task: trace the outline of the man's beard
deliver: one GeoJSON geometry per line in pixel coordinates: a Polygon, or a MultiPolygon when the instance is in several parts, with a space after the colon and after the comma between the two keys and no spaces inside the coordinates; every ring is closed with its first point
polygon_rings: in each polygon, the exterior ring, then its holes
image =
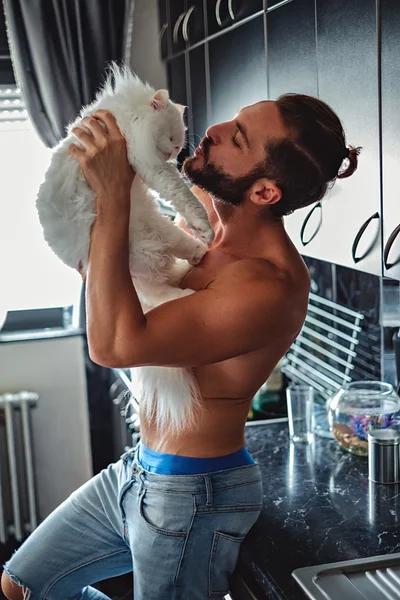
{"type": "Polygon", "coordinates": [[[193,164],[197,157],[190,157],[185,160],[182,167],[182,171],[189,180],[215,198],[232,205],[239,205],[243,202],[245,194],[254,182],[265,176],[265,168],[261,164],[255,168],[246,175],[237,177],[230,176],[224,172],[222,168],[215,165],[208,160],[209,152],[209,145],[207,138],[203,139],[204,167],[196,168],[193,164]]]}

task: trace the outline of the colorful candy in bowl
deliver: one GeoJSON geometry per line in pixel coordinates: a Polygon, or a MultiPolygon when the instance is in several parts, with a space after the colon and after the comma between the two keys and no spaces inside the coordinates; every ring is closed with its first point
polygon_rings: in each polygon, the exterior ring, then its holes
{"type": "Polygon", "coordinates": [[[343,449],[357,455],[368,456],[368,431],[375,429],[382,429],[390,427],[400,426],[400,399],[391,384],[378,381],[362,381],[348,383],[331,398],[328,404],[328,420],[330,429],[335,439],[343,449]]]}

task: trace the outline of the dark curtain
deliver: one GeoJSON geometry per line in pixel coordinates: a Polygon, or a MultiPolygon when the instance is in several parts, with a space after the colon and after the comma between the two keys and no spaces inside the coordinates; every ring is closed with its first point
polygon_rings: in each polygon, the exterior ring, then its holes
{"type": "Polygon", "coordinates": [[[3,0],[11,54],[15,75],[30,118],[40,137],[47,147],[54,147],[65,135],[65,126],[76,117],[82,106],[94,100],[96,90],[103,81],[107,64],[112,60],[124,60],[132,17],[134,0],[3,0]]]}

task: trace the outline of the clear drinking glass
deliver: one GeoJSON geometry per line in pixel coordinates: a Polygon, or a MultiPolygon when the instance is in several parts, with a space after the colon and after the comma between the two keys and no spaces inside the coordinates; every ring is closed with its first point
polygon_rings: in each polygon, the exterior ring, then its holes
{"type": "Polygon", "coordinates": [[[294,442],[299,442],[310,443],[313,439],[313,410],[314,390],[311,386],[300,384],[292,384],[286,389],[289,433],[290,439],[294,442]]]}

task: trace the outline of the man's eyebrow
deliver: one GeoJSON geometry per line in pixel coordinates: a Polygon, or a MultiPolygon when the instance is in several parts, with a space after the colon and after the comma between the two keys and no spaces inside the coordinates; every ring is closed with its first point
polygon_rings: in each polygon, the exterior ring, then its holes
{"type": "Polygon", "coordinates": [[[250,146],[249,141],[245,126],[237,120],[235,120],[235,123],[238,129],[243,136],[245,140],[246,144],[249,149],[250,146]]]}

